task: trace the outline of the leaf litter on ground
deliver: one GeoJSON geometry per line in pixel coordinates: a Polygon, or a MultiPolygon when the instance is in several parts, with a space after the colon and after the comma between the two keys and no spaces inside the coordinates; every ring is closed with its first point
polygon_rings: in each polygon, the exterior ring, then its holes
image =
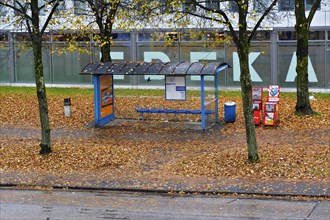
{"type": "MultiPolygon", "coordinates": [[[[79,131],[81,135],[74,135],[69,132],[66,136],[54,137],[52,141],[53,152],[47,156],[39,156],[39,136],[24,137],[7,135],[1,138],[1,155],[0,168],[2,172],[14,171],[19,173],[45,175],[56,177],[60,179],[67,175],[80,175],[94,176],[99,180],[146,180],[164,182],[177,179],[181,181],[186,178],[192,181],[227,178],[232,179],[243,179],[265,181],[271,180],[318,181],[323,182],[329,180],[329,161],[330,157],[329,138],[330,99],[319,99],[311,101],[312,107],[319,114],[312,116],[299,116],[294,114],[294,99],[287,97],[281,98],[280,108],[280,124],[276,127],[268,127],[260,126],[256,127],[260,161],[254,164],[247,162],[247,151],[242,104],[240,97],[230,97],[237,105],[235,123],[224,123],[217,127],[205,132],[189,129],[189,123],[201,121],[198,115],[181,115],[145,114],[145,121],[137,120],[142,116],[135,111],[137,107],[153,108],[190,109],[199,109],[200,102],[199,98],[190,98],[185,102],[166,101],[161,97],[120,97],[116,99],[116,107],[115,112],[118,119],[131,119],[119,124],[102,128],[90,128],[85,125],[93,121],[93,97],[82,96],[78,94],[72,97],[72,117],[64,117],[63,110],[63,101],[65,95],[48,95],[50,121],[52,130],[66,130],[74,132],[79,131]]],[[[0,112],[1,128],[17,128],[38,129],[40,125],[38,113],[38,106],[35,96],[30,94],[1,95],[0,112]]],[[[223,121],[224,105],[228,98],[219,96],[220,121],[223,121]]],[[[68,184],[84,183],[84,179],[68,180],[68,184]]]]}

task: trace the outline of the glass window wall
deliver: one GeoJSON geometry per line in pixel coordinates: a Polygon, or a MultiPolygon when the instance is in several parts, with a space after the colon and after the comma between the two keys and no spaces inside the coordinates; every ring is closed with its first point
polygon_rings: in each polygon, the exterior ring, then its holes
{"type": "Polygon", "coordinates": [[[258,12],[264,12],[269,6],[270,1],[268,0],[256,0],[254,1],[253,2],[253,10],[257,11],[258,12]]]}
{"type": "MultiPolygon", "coordinates": [[[[83,68],[84,67],[90,62],[90,55],[86,53],[72,52],[67,52],[60,55],[59,56],[56,52],[52,55],[53,77],[53,82],[56,83],[70,83],[79,84],[91,83],[91,78],[89,77],[84,76],[80,75],[79,74],[83,68]]],[[[67,47],[65,44],[56,44],[56,47],[63,50],[67,47]]]]}
{"type": "MultiPolygon", "coordinates": [[[[180,57],[180,61],[187,62],[211,61],[221,62],[225,62],[225,53],[224,44],[216,45],[212,42],[200,43],[201,42],[196,43],[182,42],[180,44],[180,52],[179,50],[180,57]]],[[[200,86],[200,76],[187,76],[187,86],[200,86]]],[[[222,71],[219,76],[219,85],[225,86],[225,71],[222,71]]],[[[205,77],[205,86],[210,87],[214,86],[213,80],[209,77],[205,77]]]]}
{"type": "Polygon", "coordinates": [[[0,82],[6,82],[6,83],[10,81],[9,68],[9,63],[10,65],[9,58],[10,60],[9,54],[10,56],[10,51],[8,45],[9,44],[4,43],[0,43],[0,82]]]}
{"type": "Polygon", "coordinates": [[[205,6],[210,9],[215,10],[219,10],[220,8],[220,2],[216,0],[206,0],[205,2],[205,6]]]}
{"type": "MultiPolygon", "coordinates": [[[[330,87],[330,42],[329,40],[326,44],[326,61],[325,78],[325,88],[329,89],[330,87]]],[[[330,30],[329,33],[328,37],[330,37],[330,30]]]]}
{"type": "MultiPolygon", "coordinates": [[[[35,83],[34,66],[34,57],[33,53],[32,48],[29,48],[21,47],[17,44],[16,43],[14,52],[15,56],[15,66],[16,82],[21,83],[35,83]]],[[[50,70],[50,64],[49,60],[50,53],[49,49],[47,49],[43,48],[42,53],[43,68],[44,78],[46,83],[51,83],[50,70]]]]}
{"type": "MultiPolygon", "coordinates": [[[[206,29],[203,33],[199,32],[182,33],[178,32],[161,32],[137,33],[137,42],[131,38],[130,33],[119,33],[111,48],[111,56],[114,61],[126,61],[133,60],[151,62],[184,62],[207,61],[227,62],[233,67],[219,74],[219,86],[240,88],[240,74],[239,61],[236,46],[222,43],[218,38],[223,37],[223,33],[216,33],[206,29]]],[[[254,37],[251,45],[249,57],[251,78],[254,85],[266,86],[272,83],[277,83],[284,87],[296,88],[296,57],[295,53],[296,49],[295,31],[285,29],[277,32],[279,37],[270,43],[270,31],[259,31],[254,37]],[[277,62],[272,68],[272,60],[277,62]],[[277,49],[271,51],[272,46],[277,49]]],[[[100,58],[100,48],[95,44],[91,44],[88,37],[80,39],[80,46],[92,52],[82,54],[76,51],[68,52],[66,40],[68,35],[54,35],[50,38],[49,34],[44,36],[43,55],[44,72],[46,83],[91,84],[91,77],[78,75],[82,68],[91,61],[99,62],[100,58]],[[66,52],[60,55],[50,53],[50,44],[53,51],[57,46],[66,52]]],[[[0,82],[34,83],[33,54],[31,49],[19,43],[28,40],[28,35],[14,33],[13,51],[10,51],[10,46],[7,34],[0,35],[0,82]]],[[[330,50],[330,31],[311,30],[309,34],[309,79],[311,88],[329,88],[330,50]]],[[[164,76],[147,75],[143,76],[114,76],[115,84],[125,86],[164,86],[164,76]]],[[[187,86],[199,87],[199,77],[187,77],[187,86]]],[[[214,84],[205,77],[206,87],[214,84]]]]}
{"type": "MultiPolygon", "coordinates": [[[[179,62],[180,60],[180,51],[178,46],[178,42],[174,42],[171,44],[166,43],[168,42],[138,42],[137,49],[137,61],[154,62],[179,62]]],[[[164,86],[164,76],[159,75],[155,76],[151,75],[146,75],[144,76],[138,76],[138,80],[137,81],[138,85],[151,86],[164,86]],[[152,80],[152,83],[149,82],[152,80]]]]}
{"type": "Polygon", "coordinates": [[[293,11],[294,9],[294,0],[280,0],[278,6],[280,11],[293,11]]]}
{"type": "MultiPolygon", "coordinates": [[[[114,42],[112,46],[111,47],[111,51],[110,53],[112,61],[128,61],[132,60],[131,57],[131,51],[130,42],[114,42]]],[[[114,75],[114,85],[123,85],[127,86],[132,84],[132,76],[128,75],[114,75]]],[[[95,46],[93,49],[93,54],[95,62],[99,62],[101,58],[101,53],[100,48],[95,46]]]]}
{"type": "MultiPolygon", "coordinates": [[[[310,11],[315,0],[305,0],[305,9],[306,11],[310,11]]],[[[319,5],[318,10],[320,10],[322,2],[322,0],[321,0],[321,4],[319,5]]]]}
{"type": "MultiPolygon", "coordinates": [[[[297,61],[296,54],[296,43],[279,43],[278,50],[278,81],[281,86],[286,87],[291,87],[296,88],[296,75],[297,77],[296,68],[297,61]]],[[[308,70],[309,80],[309,85],[311,88],[324,87],[326,83],[325,82],[325,62],[324,64],[325,52],[324,43],[310,42],[309,45],[308,70]]]]}
{"type": "MultiPolygon", "coordinates": [[[[271,59],[270,42],[252,42],[251,44],[249,56],[249,68],[253,85],[261,85],[263,86],[271,84],[271,59]]],[[[237,49],[235,45],[230,45],[227,52],[228,60],[232,67],[232,68],[228,69],[227,72],[226,82],[226,86],[233,87],[240,87],[240,77],[241,73],[238,54],[237,49]]]]}
{"type": "Polygon", "coordinates": [[[196,10],[196,5],[190,0],[183,0],[182,9],[182,11],[187,13],[191,12],[195,12],[196,10]]]}

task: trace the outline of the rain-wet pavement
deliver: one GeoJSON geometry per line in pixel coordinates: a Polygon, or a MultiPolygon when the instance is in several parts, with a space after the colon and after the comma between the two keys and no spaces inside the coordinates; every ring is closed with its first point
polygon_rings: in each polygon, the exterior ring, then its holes
{"type": "Polygon", "coordinates": [[[17,219],[40,219],[44,220],[61,219],[168,219],[319,219],[329,219],[330,213],[330,201],[320,200],[303,200],[283,198],[261,198],[229,196],[181,195],[159,194],[107,191],[85,191],[55,190],[48,191],[30,190],[23,190],[1,189],[1,194],[0,219],[4,220],[17,219]]]}

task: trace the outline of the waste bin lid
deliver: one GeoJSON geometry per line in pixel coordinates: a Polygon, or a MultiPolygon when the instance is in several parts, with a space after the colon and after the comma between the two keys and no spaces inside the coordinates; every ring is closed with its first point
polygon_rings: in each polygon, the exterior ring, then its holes
{"type": "Polygon", "coordinates": [[[237,103],[233,102],[227,102],[226,101],[225,106],[233,106],[237,103]]]}

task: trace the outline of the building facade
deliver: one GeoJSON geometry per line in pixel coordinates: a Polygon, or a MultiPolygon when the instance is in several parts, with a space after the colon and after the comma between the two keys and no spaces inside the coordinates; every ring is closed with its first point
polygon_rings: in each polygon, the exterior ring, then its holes
{"type": "MultiPolygon", "coordinates": [[[[232,67],[220,75],[219,82],[220,87],[234,88],[240,86],[239,78],[240,74],[239,61],[235,45],[231,43],[218,43],[214,40],[218,35],[226,33],[226,31],[213,28],[205,29],[203,36],[194,37],[184,30],[165,28],[161,31],[151,27],[147,29],[130,31],[113,30],[119,34],[113,42],[111,56],[114,61],[118,60],[175,62],[188,61],[192,62],[205,60],[210,61],[227,62],[232,67]],[[174,37],[170,44],[165,39],[169,36],[174,37]]],[[[252,42],[249,56],[251,77],[254,85],[266,86],[270,84],[278,84],[285,88],[296,88],[296,58],[295,54],[296,48],[295,31],[289,18],[283,18],[283,20],[269,28],[258,31],[252,42]]],[[[80,53],[76,51],[67,51],[60,55],[51,52],[59,48],[66,48],[67,44],[58,31],[49,31],[44,39],[43,60],[46,83],[53,84],[82,84],[91,85],[92,78],[78,74],[88,62],[98,62],[100,58],[100,49],[92,37],[88,39],[82,39],[80,43],[81,47],[87,49],[90,53],[80,53]]],[[[330,89],[330,4],[323,0],[314,18],[309,34],[309,49],[308,68],[310,88],[321,89],[330,89]]],[[[34,83],[32,49],[21,47],[20,43],[25,36],[24,32],[18,32],[3,25],[0,29],[0,83],[34,83]]],[[[164,80],[162,76],[155,76],[147,80],[151,76],[115,76],[115,84],[128,87],[145,86],[164,86],[164,80]]],[[[282,0],[277,9],[287,12],[293,9],[292,0],[282,0]]],[[[187,86],[199,86],[199,79],[191,75],[187,80],[187,86]]],[[[60,7],[73,7],[72,3],[60,7]]],[[[308,8],[310,0],[306,0],[308,8]]],[[[74,13],[81,13],[77,9],[74,13]]]]}

